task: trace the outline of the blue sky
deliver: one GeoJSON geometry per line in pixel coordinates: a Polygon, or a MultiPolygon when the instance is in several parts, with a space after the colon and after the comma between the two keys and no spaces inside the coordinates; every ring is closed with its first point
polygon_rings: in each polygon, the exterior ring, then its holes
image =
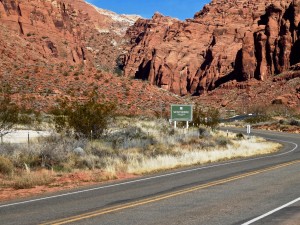
{"type": "Polygon", "coordinates": [[[119,14],[136,14],[140,15],[145,18],[151,18],[153,14],[157,11],[166,16],[175,17],[182,20],[189,18],[193,18],[194,14],[202,9],[204,5],[210,2],[210,0],[85,0],[88,2],[100,8],[107,9],[115,12],[119,14]]]}

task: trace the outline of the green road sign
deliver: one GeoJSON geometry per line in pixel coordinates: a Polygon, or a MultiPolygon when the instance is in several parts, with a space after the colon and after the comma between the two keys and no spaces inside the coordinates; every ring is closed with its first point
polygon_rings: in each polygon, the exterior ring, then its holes
{"type": "Polygon", "coordinates": [[[171,120],[174,121],[192,121],[193,110],[192,109],[192,105],[171,105],[171,120]]]}

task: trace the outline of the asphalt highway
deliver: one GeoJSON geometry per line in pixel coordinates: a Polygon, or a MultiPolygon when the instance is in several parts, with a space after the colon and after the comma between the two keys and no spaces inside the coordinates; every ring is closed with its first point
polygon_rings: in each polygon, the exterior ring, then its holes
{"type": "MultiPolygon", "coordinates": [[[[188,168],[117,182],[112,182],[87,188],[56,193],[28,199],[0,203],[0,224],[87,224],[132,225],[169,224],[202,225],[271,224],[300,224],[300,135],[261,131],[252,131],[252,133],[282,143],[283,147],[281,151],[275,154],[260,157],[227,161],[188,168]]],[[[239,133],[239,129],[230,129],[239,133]]]]}

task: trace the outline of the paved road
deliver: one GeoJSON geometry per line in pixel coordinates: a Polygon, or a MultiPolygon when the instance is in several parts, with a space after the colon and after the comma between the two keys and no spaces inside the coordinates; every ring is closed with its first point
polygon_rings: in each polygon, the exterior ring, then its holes
{"type": "Polygon", "coordinates": [[[41,198],[28,199],[21,201],[0,203],[0,224],[107,224],[111,225],[136,224],[174,224],[197,225],[202,224],[207,225],[218,224],[222,225],[233,224],[292,224],[299,219],[300,175],[300,151],[298,146],[300,142],[299,135],[256,131],[262,136],[282,141],[284,146],[281,152],[271,156],[223,162],[150,176],[121,182],[114,182],[107,184],[69,192],[64,192],[54,195],[46,195],[41,198]]]}

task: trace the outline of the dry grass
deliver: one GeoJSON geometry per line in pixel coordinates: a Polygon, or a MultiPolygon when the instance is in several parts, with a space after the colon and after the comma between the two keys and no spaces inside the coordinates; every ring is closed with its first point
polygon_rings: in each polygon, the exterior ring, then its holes
{"type": "Polygon", "coordinates": [[[237,138],[236,134],[229,133],[227,138],[227,133],[221,131],[210,135],[211,137],[200,138],[193,136],[189,137],[185,136],[181,139],[176,136],[169,136],[167,135],[160,138],[166,142],[165,146],[160,142],[143,149],[137,148],[132,148],[122,151],[122,155],[118,157],[116,156],[105,157],[102,159],[105,163],[104,170],[113,173],[124,172],[132,174],[142,174],[198,164],[203,164],[245,157],[256,156],[275,152],[280,149],[281,145],[276,143],[270,142],[258,137],[252,137],[249,139],[237,138]]]}
{"type": "Polygon", "coordinates": [[[225,148],[214,148],[205,150],[197,149],[190,150],[189,149],[176,148],[173,150],[181,153],[177,155],[162,155],[155,157],[143,157],[139,160],[134,159],[129,163],[128,170],[129,173],[140,174],[149,173],[155,171],[163,170],[198,164],[203,164],[220,161],[233,159],[243,157],[247,157],[260,155],[272,153],[277,151],[281,146],[280,144],[269,142],[257,138],[253,138],[248,140],[233,141],[233,145],[231,145],[225,148]]]}
{"type": "MultiPolygon", "coordinates": [[[[70,137],[52,136],[42,139],[38,139],[37,143],[32,143],[29,147],[10,144],[0,146],[0,152],[10,161],[14,164],[16,171],[24,170],[24,164],[28,166],[27,173],[23,172],[20,176],[14,175],[11,176],[11,182],[6,183],[18,189],[51,184],[55,176],[46,170],[42,173],[38,171],[42,168],[47,168],[55,172],[64,174],[73,173],[79,170],[86,173],[85,179],[92,181],[103,181],[117,178],[119,174],[143,174],[158,171],[187,166],[227,160],[231,159],[271,153],[279,149],[280,145],[275,143],[271,143],[259,138],[244,139],[243,136],[239,137],[233,134],[222,132],[213,132],[206,128],[191,128],[188,132],[182,129],[174,130],[167,121],[161,120],[154,121],[152,120],[141,120],[137,118],[121,118],[111,129],[106,136],[98,140],[74,139],[70,137]],[[94,176],[87,175],[87,171],[102,171],[98,175],[94,176]],[[73,150],[79,147],[83,151],[78,153],[73,150]]],[[[5,171],[12,171],[11,165],[8,169],[5,166],[5,171]]],[[[8,165],[7,161],[2,161],[4,166],[8,165]]]]}
{"type": "Polygon", "coordinates": [[[13,176],[12,180],[13,188],[18,189],[26,189],[31,188],[37,186],[48,185],[54,181],[54,177],[52,173],[51,175],[51,172],[46,170],[44,170],[37,172],[23,173],[19,175],[13,176]]]}
{"type": "Polygon", "coordinates": [[[7,158],[2,156],[0,156],[0,174],[8,175],[12,174],[12,173],[14,169],[13,163],[7,158]]]}

